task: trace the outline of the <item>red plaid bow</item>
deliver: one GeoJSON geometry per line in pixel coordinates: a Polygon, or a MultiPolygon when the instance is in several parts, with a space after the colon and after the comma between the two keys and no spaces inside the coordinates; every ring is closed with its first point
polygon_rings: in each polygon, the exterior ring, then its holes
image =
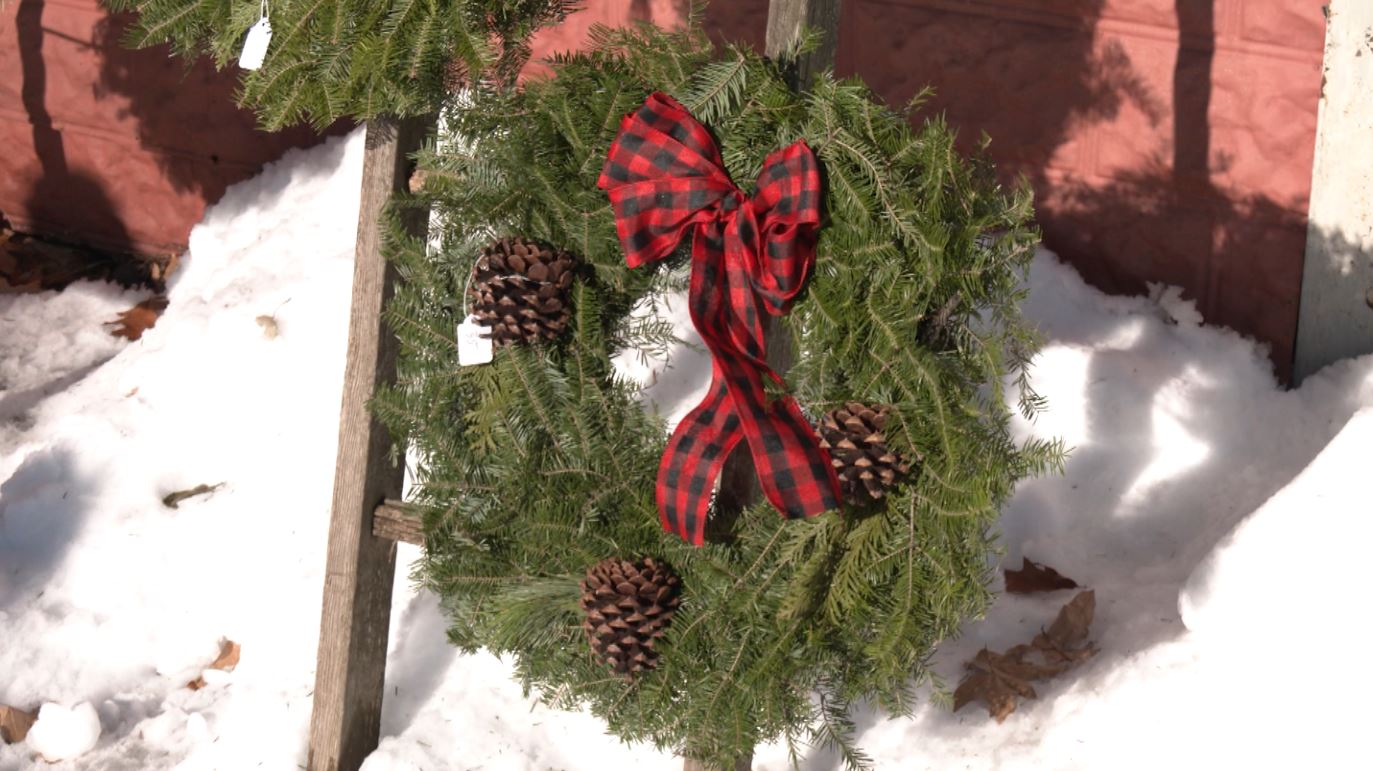
{"type": "Polygon", "coordinates": [[[758,302],[772,315],[785,314],[813,266],[819,219],[820,181],[815,156],[803,141],[773,153],[766,159],[753,198],[746,197],[729,179],[712,136],[677,101],[662,93],[653,93],[639,110],[625,117],[597,185],[608,192],[630,268],[669,256],[684,237],[694,232],[689,302],[692,321],[713,355],[713,380],[707,397],[679,423],[666,448],[657,479],[657,499],[663,527],[694,544],[702,544],[711,492],[727,456],[742,437],[747,439],[765,496],[787,518],[811,516],[839,507],[838,482],[828,458],[795,400],[789,396],[767,401],[763,377],[781,385],[781,378],[767,365],[758,302]]]}

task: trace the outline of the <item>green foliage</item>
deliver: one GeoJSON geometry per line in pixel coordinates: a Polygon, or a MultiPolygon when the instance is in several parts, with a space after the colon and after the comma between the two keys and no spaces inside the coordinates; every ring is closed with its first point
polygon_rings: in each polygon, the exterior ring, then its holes
{"type": "MultiPolygon", "coordinates": [[[[255,109],[265,128],[276,129],[308,120],[321,128],[344,116],[364,119],[381,114],[412,116],[436,111],[458,80],[491,77],[510,82],[529,56],[528,38],[540,27],[563,18],[579,4],[577,0],[269,0],[269,18],[274,32],[262,69],[243,72],[240,102],[255,109]]],[[[187,58],[209,54],[221,69],[236,62],[247,30],[260,19],[260,0],[106,0],[114,11],[138,11],[138,22],[130,31],[128,43],[136,48],[170,43],[174,52],[187,58]]]]}
{"type": "MultiPolygon", "coordinates": [[[[557,707],[588,705],[619,735],[721,764],[775,737],[835,747],[853,768],[867,762],[853,742],[848,706],[867,698],[898,714],[910,710],[933,647],[986,608],[997,511],[1018,479],[1057,467],[1063,450],[1055,441],[1012,442],[1002,383],[1023,378],[1036,338],[1018,315],[1019,287],[1036,242],[1028,192],[1002,192],[986,163],[957,155],[950,130],[936,120],[912,130],[908,114],[885,109],[860,83],[821,77],[804,97],[790,90],[769,60],[735,49],[717,60],[699,33],[598,29],[593,50],[555,61],[556,76],[515,92],[481,91],[445,116],[446,135],[419,160],[429,174],[421,197],[398,202],[436,211],[436,245],[393,236],[392,256],[405,278],[386,314],[403,343],[399,382],[376,406],[416,463],[412,498],[426,514],[427,556],[419,577],[442,596],[456,646],[513,654],[524,686],[557,707]],[[663,424],[640,408],[634,387],[615,379],[612,356],[665,346],[667,330],[629,312],[681,281],[682,259],[650,271],[626,269],[610,206],[595,182],[621,119],[655,89],[675,94],[714,130],[732,177],[748,189],[768,152],[804,137],[825,166],[827,211],[816,276],[788,319],[799,349],[788,383],[812,415],[851,399],[895,406],[887,441],[919,464],[922,473],[880,506],[788,522],[762,503],[741,513],[733,542],[693,548],[660,530],[653,495],[655,473],[666,438],[663,424]],[[570,333],[557,345],[499,350],[491,365],[458,368],[452,331],[463,315],[463,289],[480,246],[505,232],[524,234],[574,250],[584,260],[570,333]],[[627,683],[594,661],[579,626],[578,582],[587,567],[607,556],[663,558],[683,576],[683,603],[663,643],[660,668],[627,683]]],[[[1032,416],[1039,404],[1027,387],[1023,409],[1032,416]]]]}

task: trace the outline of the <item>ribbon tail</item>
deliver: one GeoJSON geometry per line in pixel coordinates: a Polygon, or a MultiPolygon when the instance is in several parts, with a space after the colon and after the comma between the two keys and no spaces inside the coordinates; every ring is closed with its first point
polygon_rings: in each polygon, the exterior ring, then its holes
{"type": "Polygon", "coordinates": [[[709,393],[678,425],[670,438],[660,464],[656,488],[657,501],[663,530],[674,533],[693,545],[703,544],[711,497],[717,479],[729,454],[743,437],[739,419],[731,407],[725,383],[717,364],[709,393]]]}
{"type": "Polygon", "coordinates": [[[763,494],[784,518],[791,519],[815,516],[841,507],[840,484],[829,455],[818,443],[814,429],[792,396],[785,396],[775,400],[770,406],[765,424],[767,430],[756,444],[751,435],[749,444],[763,494]],[[773,452],[768,449],[779,446],[785,449],[781,452],[773,452]]]}

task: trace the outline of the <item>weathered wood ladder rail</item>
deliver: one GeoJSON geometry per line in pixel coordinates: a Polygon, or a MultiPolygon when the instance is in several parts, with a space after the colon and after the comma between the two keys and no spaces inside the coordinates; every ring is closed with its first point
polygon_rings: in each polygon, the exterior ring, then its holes
{"type": "MultiPolygon", "coordinates": [[[[307,764],[309,771],[355,771],[378,745],[397,541],[422,544],[422,528],[413,510],[401,502],[403,466],[391,463],[391,438],[367,407],[379,387],[394,382],[398,344],[381,319],[382,308],[392,295],[396,274],[382,254],[383,213],[390,196],[405,189],[413,170],[412,157],[435,130],[436,120],[431,116],[401,120],[381,118],[368,121],[349,330],[315,685],[307,764]]],[[[770,0],[766,54],[778,58],[807,26],[825,34],[818,49],[796,61],[791,76],[799,87],[833,63],[841,0],[770,0]]],[[[758,494],[747,452],[737,452],[722,481],[722,494],[742,503],[758,494]]],[[[769,362],[780,372],[787,368],[790,345],[778,328],[769,332],[769,362]]],[[[404,224],[409,233],[424,238],[429,223],[422,212],[413,212],[404,224]]],[[[706,771],[702,765],[687,759],[684,771],[706,771]]],[[[750,758],[739,758],[735,770],[750,768],[750,758]]]]}

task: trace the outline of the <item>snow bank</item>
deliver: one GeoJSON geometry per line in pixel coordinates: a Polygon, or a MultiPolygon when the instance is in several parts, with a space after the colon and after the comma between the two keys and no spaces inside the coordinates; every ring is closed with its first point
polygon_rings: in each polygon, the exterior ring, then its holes
{"type": "MultiPolygon", "coordinates": [[[[76,382],[34,407],[21,437],[4,448],[0,496],[0,703],[29,708],[48,701],[93,703],[104,732],[98,744],[70,767],[114,769],[198,768],[213,769],[293,768],[302,761],[313,683],[325,541],[344,353],[363,139],[361,131],[306,152],[293,152],[252,181],[233,187],[191,234],[190,249],[170,290],[170,306],[155,328],[88,373],[50,335],[29,341],[36,369],[69,370],[76,382]],[[193,691],[184,686],[216,657],[221,637],[242,643],[242,661],[226,682],[193,691]],[[223,483],[219,491],[166,508],[160,500],[170,492],[223,483]],[[274,315],[280,334],[269,340],[255,318],[274,315]]],[[[0,747],[0,770],[27,768],[33,747],[0,747]]],[[[90,311],[101,322],[110,313],[102,305],[90,311]]],[[[6,333],[6,345],[25,344],[6,333]]]]}
{"type": "Polygon", "coordinates": [[[46,398],[67,388],[116,354],[123,346],[123,341],[110,335],[101,322],[111,321],[146,297],[146,292],[122,290],[117,285],[79,281],[61,292],[0,295],[0,479],[8,478],[14,469],[7,460],[19,455],[17,445],[24,431],[34,426],[31,411],[46,398]]]}
{"type": "MultiPolygon", "coordinates": [[[[125,346],[91,330],[137,300],[95,285],[36,299],[0,300],[0,479],[0,703],[22,707],[89,702],[80,730],[48,728],[78,757],[50,766],[34,757],[47,738],[0,748],[0,769],[296,769],[305,759],[363,144],[361,131],[288,158],[228,193],[196,230],[163,320],[139,342],[125,346]],[[184,687],[215,658],[222,637],[242,644],[240,665],[195,691],[184,687]],[[220,482],[222,488],[169,509],[160,500],[170,492],[220,482]],[[279,335],[264,336],[259,316],[273,317],[279,335]]],[[[1098,657],[1061,679],[1037,684],[1038,695],[998,726],[974,706],[955,713],[926,702],[908,718],[884,719],[859,711],[860,740],[882,768],[1119,769],[1169,767],[1368,767],[1368,752],[1358,744],[1365,672],[1344,662],[1369,635],[1356,578],[1370,535],[1360,476],[1373,435],[1373,358],[1340,363],[1290,393],[1277,388],[1262,349],[1228,330],[1209,328],[1178,290],[1158,286],[1148,298],[1105,297],[1046,252],[1033,264],[1026,313],[1043,327],[1048,343],[1035,363],[1035,383],[1051,404],[1036,426],[1017,421],[1016,434],[1058,435],[1075,448],[1064,476],[1024,482],[1006,508],[1001,533],[1009,565],[1029,555],[1096,589],[1098,657]]],[[[447,645],[437,600],[399,581],[395,590],[381,743],[366,771],[465,768],[529,771],[615,768],[680,769],[680,761],[642,746],[622,746],[590,715],[547,711],[521,694],[506,663],[488,655],[463,656],[447,645]]],[[[1069,595],[999,598],[987,615],[940,648],[933,667],[951,685],[980,646],[1001,649],[1034,636],[1069,595]]],[[[691,349],[679,349],[666,373],[625,361],[622,370],[650,386],[648,396],[667,416],[689,407],[702,384],[677,377],[691,349]]],[[[784,747],[759,747],[754,768],[780,771],[788,766],[784,747]]],[[[811,751],[802,766],[815,771],[836,767],[835,757],[811,751]]],[[[417,554],[402,546],[402,565],[417,554]]]]}
{"type": "Polygon", "coordinates": [[[1330,620],[1345,622],[1341,634],[1350,642],[1370,642],[1373,620],[1367,613],[1350,612],[1366,604],[1367,546],[1373,542],[1373,514],[1364,481],[1373,451],[1373,408],[1361,410],[1301,474],[1222,540],[1192,574],[1179,598],[1184,623],[1201,641],[1219,646],[1253,647],[1254,642],[1287,645],[1320,633],[1319,627],[1330,620]]]}
{"type": "Polygon", "coordinates": [[[71,708],[55,703],[44,704],[26,738],[27,747],[50,763],[79,757],[94,747],[101,733],[99,718],[93,706],[85,701],[71,708]]]}

